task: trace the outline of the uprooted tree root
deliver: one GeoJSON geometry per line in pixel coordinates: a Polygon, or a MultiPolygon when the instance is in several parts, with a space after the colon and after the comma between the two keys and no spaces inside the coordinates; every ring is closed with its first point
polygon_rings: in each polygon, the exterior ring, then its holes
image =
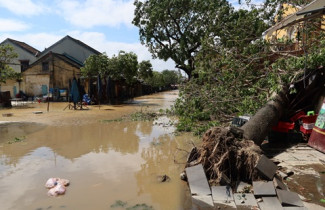
{"type": "Polygon", "coordinates": [[[211,184],[219,184],[222,178],[222,174],[226,175],[230,180],[233,185],[237,180],[248,181],[258,178],[256,171],[254,169],[257,162],[262,153],[261,149],[250,140],[244,140],[236,138],[228,129],[220,127],[216,127],[210,129],[204,134],[201,147],[197,149],[193,157],[191,161],[194,159],[195,164],[202,163],[210,183],[211,184]]]}

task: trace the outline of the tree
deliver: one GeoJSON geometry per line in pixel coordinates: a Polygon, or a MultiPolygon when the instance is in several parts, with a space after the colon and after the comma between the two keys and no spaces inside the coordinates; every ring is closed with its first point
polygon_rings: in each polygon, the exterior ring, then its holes
{"type": "Polygon", "coordinates": [[[127,53],[121,50],[116,58],[117,65],[114,66],[118,68],[116,70],[115,68],[115,73],[117,76],[117,73],[125,79],[128,84],[131,84],[135,82],[137,78],[136,78],[138,74],[138,63],[137,56],[135,53],[131,52],[127,53]]]}
{"type": "Polygon", "coordinates": [[[105,53],[97,55],[92,55],[87,58],[84,64],[84,67],[81,68],[81,74],[89,78],[93,76],[98,76],[96,75],[101,74],[102,76],[106,75],[109,71],[109,59],[105,53]]]}
{"type": "Polygon", "coordinates": [[[208,37],[215,38],[221,35],[230,13],[234,10],[226,0],[176,0],[172,1],[168,0],[147,0],[143,1],[135,0],[134,4],[136,7],[135,12],[135,16],[132,23],[139,28],[140,39],[142,43],[148,47],[154,58],[159,58],[165,60],[171,59],[176,63],[176,67],[182,69],[190,78],[195,67],[195,58],[197,53],[200,49],[203,39],[208,37]]]}
{"type": "Polygon", "coordinates": [[[169,86],[177,84],[179,81],[179,73],[178,75],[177,71],[171,70],[165,70],[161,72],[163,73],[162,74],[165,86],[169,86]]]}
{"type": "Polygon", "coordinates": [[[151,78],[153,75],[153,70],[152,65],[149,60],[145,60],[147,61],[143,61],[139,63],[138,72],[138,76],[139,78],[144,80],[148,78],[151,78]]]}
{"type": "Polygon", "coordinates": [[[159,88],[165,86],[164,79],[163,81],[163,76],[160,72],[154,71],[153,70],[153,75],[152,77],[147,79],[146,82],[146,83],[155,88],[159,88]]]}
{"type": "Polygon", "coordinates": [[[0,86],[2,82],[3,83],[7,83],[5,82],[9,79],[15,79],[16,75],[18,76],[15,72],[8,64],[10,64],[12,60],[13,59],[19,56],[12,50],[14,50],[12,46],[8,45],[0,45],[0,86]]]}

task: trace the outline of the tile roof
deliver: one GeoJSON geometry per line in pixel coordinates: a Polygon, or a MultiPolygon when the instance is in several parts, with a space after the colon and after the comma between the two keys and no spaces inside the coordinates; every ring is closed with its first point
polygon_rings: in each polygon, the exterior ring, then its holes
{"type": "Polygon", "coordinates": [[[18,41],[10,38],[7,39],[7,40],[22,48],[23,49],[32,54],[35,56],[37,56],[40,52],[40,51],[29,45],[23,42],[18,41]]]}
{"type": "Polygon", "coordinates": [[[81,41],[71,37],[72,36],[67,35],[49,47],[45,49],[45,50],[41,52],[42,55],[46,54],[50,51],[51,51],[53,47],[59,44],[65,40],[65,39],[69,39],[73,41],[81,46],[82,46],[93,52],[93,53],[99,55],[97,54],[101,54],[101,53],[93,48],[86,44],[81,41]]]}

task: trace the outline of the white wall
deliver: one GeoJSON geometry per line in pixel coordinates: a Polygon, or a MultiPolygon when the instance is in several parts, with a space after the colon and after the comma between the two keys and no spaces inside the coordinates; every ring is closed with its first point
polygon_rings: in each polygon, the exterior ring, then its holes
{"type": "Polygon", "coordinates": [[[18,57],[12,60],[12,63],[16,64],[14,65],[9,65],[17,72],[21,72],[20,60],[29,60],[29,64],[34,63],[32,62],[36,61],[36,57],[23,49],[19,47],[7,40],[6,39],[3,43],[4,45],[8,44],[12,46],[14,48],[14,52],[18,54],[18,57]]]}

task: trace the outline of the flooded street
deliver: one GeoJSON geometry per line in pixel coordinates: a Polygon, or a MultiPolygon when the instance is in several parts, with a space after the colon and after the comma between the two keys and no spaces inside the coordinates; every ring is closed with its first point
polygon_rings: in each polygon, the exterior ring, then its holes
{"type": "Polygon", "coordinates": [[[181,153],[177,148],[189,150],[191,146],[190,142],[198,140],[188,134],[174,135],[174,128],[158,122],[164,122],[168,123],[170,119],[162,117],[157,122],[121,121],[112,121],[132,112],[144,110],[157,110],[168,108],[177,97],[177,90],[138,98],[128,104],[117,106],[92,106],[87,110],[63,110],[69,103],[51,103],[47,113],[47,103],[36,103],[14,109],[0,110],[0,195],[1,209],[128,209],[187,209],[191,204],[187,184],[179,179],[179,175],[184,168],[185,157],[186,153],[181,153]],[[44,185],[49,177],[57,177],[69,179],[71,183],[68,187],[65,195],[57,197],[49,197],[44,185]],[[170,181],[161,183],[159,177],[166,174],[170,177],[170,181]],[[2,117],[3,113],[13,113],[12,117],[2,117]],[[34,114],[35,111],[42,111],[42,114],[34,114]],[[179,163],[174,162],[175,157],[179,163]],[[140,206],[145,208],[136,208],[140,206]]]}

